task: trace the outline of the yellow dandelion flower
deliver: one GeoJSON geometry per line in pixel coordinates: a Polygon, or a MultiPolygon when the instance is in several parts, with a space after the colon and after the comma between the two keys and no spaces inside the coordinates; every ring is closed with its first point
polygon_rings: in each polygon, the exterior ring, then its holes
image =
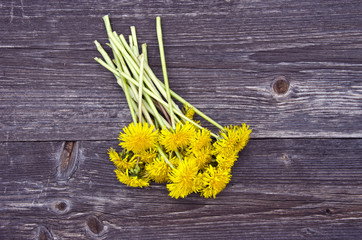
{"type": "Polygon", "coordinates": [[[129,158],[129,156],[127,155],[123,158],[121,158],[117,152],[112,148],[111,147],[108,151],[109,157],[110,159],[118,169],[123,170],[129,169],[133,168],[136,164],[137,161],[136,161],[135,157],[129,158]]]}
{"type": "Polygon", "coordinates": [[[180,165],[181,160],[179,158],[175,157],[174,157],[170,159],[169,160],[174,167],[178,167],[179,163],[180,165]]]}
{"type": "Polygon", "coordinates": [[[203,175],[204,188],[201,191],[201,195],[206,198],[214,197],[215,198],[217,194],[221,192],[226,186],[229,183],[231,176],[230,172],[228,170],[224,170],[219,168],[215,168],[211,166],[209,166],[206,170],[203,175]]]}
{"type": "Polygon", "coordinates": [[[170,191],[169,195],[174,198],[178,199],[179,197],[183,198],[193,192],[194,180],[197,175],[198,171],[198,169],[194,162],[188,160],[190,159],[185,158],[184,160],[180,162],[178,167],[173,169],[169,177],[171,183],[166,185],[169,191],[170,191]]]}
{"type": "Polygon", "coordinates": [[[135,154],[136,157],[139,157],[141,162],[146,163],[151,163],[157,156],[157,151],[154,149],[150,149],[152,150],[145,151],[135,154]]]}
{"type": "Polygon", "coordinates": [[[194,159],[195,162],[198,168],[201,169],[205,167],[205,166],[211,162],[212,158],[211,150],[211,146],[210,146],[198,150],[193,153],[194,159]]]}
{"type": "Polygon", "coordinates": [[[165,147],[167,152],[176,151],[180,149],[185,148],[189,145],[194,136],[194,129],[191,123],[187,122],[183,125],[182,126],[180,121],[176,125],[175,129],[165,129],[167,128],[162,129],[159,140],[161,144],[165,147]]]}
{"type": "Polygon", "coordinates": [[[221,140],[219,140],[213,144],[212,154],[216,156],[218,156],[224,158],[228,158],[229,156],[238,155],[238,152],[235,147],[236,146],[232,147],[226,146],[222,143],[226,140],[223,139],[221,140]]]}
{"type": "Polygon", "coordinates": [[[194,180],[192,189],[194,193],[195,192],[200,192],[204,186],[203,175],[202,173],[198,173],[194,180]]]}
{"type": "Polygon", "coordinates": [[[168,178],[168,176],[171,172],[171,167],[166,163],[162,157],[160,158],[162,159],[156,158],[155,158],[153,162],[148,164],[146,164],[145,168],[147,176],[151,179],[155,181],[157,183],[162,183],[167,182],[168,178]]]}
{"type": "Polygon", "coordinates": [[[234,152],[229,153],[231,154],[220,154],[216,156],[216,160],[218,164],[218,168],[225,169],[231,169],[235,162],[238,158],[238,154],[234,152]]]}
{"type": "Polygon", "coordinates": [[[221,132],[219,136],[223,137],[214,143],[215,149],[216,151],[217,149],[218,153],[223,152],[230,152],[237,151],[236,148],[237,142],[238,144],[239,137],[236,126],[229,126],[225,127],[225,132],[221,132]]]}
{"type": "Polygon", "coordinates": [[[127,170],[124,172],[117,169],[116,168],[115,172],[119,181],[122,183],[126,184],[127,186],[134,187],[140,187],[140,188],[149,186],[149,179],[145,178],[140,178],[137,176],[130,176],[128,170],[127,170]]]}
{"type": "Polygon", "coordinates": [[[252,129],[249,129],[249,126],[244,123],[243,123],[241,127],[239,125],[238,128],[239,140],[236,147],[238,151],[241,151],[247,144],[249,140],[252,129]]]}
{"type": "Polygon", "coordinates": [[[195,113],[194,109],[189,107],[187,104],[184,104],[184,108],[183,111],[186,117],[192,120],[193,120],[193,117],[195,113]]]}
{"type": "Polygon", "coordinates": [[[120,145],[128,151],[132,151],[137,154],[143,152],[156,146],[158,134],[157,131],[154,131],[155,127],[152,125],[149,126],[147,123],[136,123],[138,124],[131,123],[128,127],[124,127],[123,130],[124,133],[121,132],[119,138],[120,142],[119,146],[120,145]]]}
{"type": "Polygon", "coordinates": [[[232,126],[232,125],[225,127],[225,132],[221,132],[219,136],[223,137],[216,142],[214,144],[216,154],[221,153],[238,152],[242,150],[246,145],[248,142],[252,130],[244,123],[242,126],[232,126]]]}
{"type": "Polygon", "coordinates": [[[198,130],[195,134],[194,138],[192,139],[189,147],[188,150],[192,152],[198,151],[202,149],[203,148],[209,148],[207,147],[211,146],[211,140],[212,142],[210,131],[204,128],[202,130],[198,130]]]}
{"type": "Polygon", "coordinates": [[[121,159],[118,153],[111,147],[108,151],[108,153],[109,157],[112,162],[118,161],[122,160],[121,159]]]}

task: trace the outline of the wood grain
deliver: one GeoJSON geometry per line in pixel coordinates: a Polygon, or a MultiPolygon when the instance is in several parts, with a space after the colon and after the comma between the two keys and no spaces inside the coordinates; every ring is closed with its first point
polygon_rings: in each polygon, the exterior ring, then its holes
{"type": "Polygon", "coordinates": [[[109,13],[115,30],[129,35],[129,25],[137,25],[139,42],[147,42],[149,46],[150,65],[154,68],[157,75],[161,76],[155,28],[155,15],[162,15],[165,40],[164,39],[171,88],[223,125],[246,122],[254,128],[253,138],[293,138],[297,137],[320,138],[361,138],[362,134],[362,30],[362,18],[359,12],[360,1],[332,1],[317,3],[310,1],[272,1],[268,2],[252,1],[214,1],[208,4],[193,2],[144,2],[138,7],[129,1],[111,3],[107,2],[86,1],[63,3],[56,1],[13,1],[4,1],[0,14],[0,30],[3,34],[0,40],[1,92],[0,141],[67,140],[102,140],[115,139],[120,128],[131,121],[124,95],[108,72],[92,60],[97,54],[92,40],[107,41],[101,16],[109,13]],[[272,85],[275,79],[283,77],[291,84],[285,95],[277,95],[272,85]]]}
{"type": "MultiPolygon", "coordinates": [[[[290,0],[206,1],[113,1],[81,0],[77,1],[37,0],[4,0],[0,5],[0,239],[235,239],[362,239],[362,96],[362,2],[357,0],[303,1],[290,0]],[[148,42],[149,63],[157,75],[162,77],[155,28],[155,16],[162,16],[165,50],[171,88],[222,125],[248,123],[254,129],[251,140],[233,169],[231,182],[216,199],[204,199],[195,194],[183,199],[170,199],[164,185],[153,184],[147,189],[128,188],[117,181],[105,151],[110,147],[118,147],[116,139],[121,128],[132,120],[124,96],[112,75],[92,60],[99,55],[92,41],[96,39],[103,43],[107,42],[105,29],[101,17],[109,13],[112,24],[118,33],[130,34],[129,26],[136,25],[139,42],[148,42]]],[[[202,124],[216,131],[209,123],[202,124]]]]}
{"type": "Polygon", "coordinates": [[[9,235],[16,239],[28,239],[32,236],[51,236],[55,239],[105,239],[134,238],[139,239],[192,238],[233,239],[242,237],[248,239],[260,239],[272,237],[278,239],[359,239],[362,233],[362,177],[362,141],[355,139],[258,139],[253,139],[242,153],[233,170],[232,180],[225,190],[215,199],[204,199],[195,194],[180,200],[171,199],[163,185],[153,184],[149,188],[141,189],[129,188],[119,183],[114,175],[112,163],[107,159],[106,149],[111,146],[116,147],[117,141],[80,141],[77,162],[79,167],[70,178],[64,181],[57,178],[57,167],[65,145],[61,142],[17,142],[1,143],[0,149],[4,154],[0,156],[1,171],[0,200],[2,204],[0,218],[0,238],[7,239],[9,235]]]}

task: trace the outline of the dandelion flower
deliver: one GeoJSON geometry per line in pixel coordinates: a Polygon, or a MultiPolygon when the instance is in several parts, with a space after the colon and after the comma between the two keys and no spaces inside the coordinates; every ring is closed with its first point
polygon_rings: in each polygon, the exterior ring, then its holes
{"type": "Polygon", "coordinates": [[[112,162],[118,161],[122,160],[121,159],[118,153],[111,147],[108,151],[108,153],[109,157],[112,162]]]}
{"type": "Polygon", "coordinates": [[[189,107],[187,104],[184,104],[184,110],[183,110],[186,117],[190,119],[191,120],[193,120],[193,117],[195,113],[194,109],[189,107]]]}
{"type": "Polygon", "coordinates": [[[234,151],[236,153],[240,151],[245,147],[248,142],[250,135],[252,131],[244,122],[241,126],[232,126],[232,125],[225,127],[225,132],[221,132],[220,134],[222,138],[220,139],[216,142],[214,144],[215,149],[217,153],[226,153],[234,151]]]}
{"type": "Polygon", "coordinates": [[[247,144],[249,140],[252,129],[249,129],[249,126],[244,123],[243,123],[241,127],[239,125],[238,128],[239,140],[236,147],[238,151],[241,151],[247,144]]]}
{"type": "Polygon", "coordinates": [[[203,175],[203,182],[205,187],[201,190],[201,195],[206,198],[214,197],[215,198],[217,194],[221,192],[229,182],[231,177],[231,175],[228,170],[221,169],[219,168],[215,168],[211,166],[209,166],[206,170],[203,175]]]}
{"type": "Polygon", "coordinates": [[[141,152],[135,155],[137,157],[139,157],[141,162],[147,163],[151,163],[157,156],[157,151],[154,149],[149,149],[151,150],[141,152]]]}
{"type": "Polygon", "coordinates": [[[145,168],[147,176],[151,179],[155,181],[157,183],[162,183],[167,182],[168,176],[172,170],[170,166],[164,161],[162,157],[160,158],[162,159],[156,158],[155,158],[153,162],[148,164],[146,164],[145,168]]]}
{"type": "Polygon", "coordinates": [[[197,150],[199,151],[197,151],[193,152],[193,158],[198,168],[201,169],[205,167],[205,166],[211,162],[212,158],[211,150],[211,146],[197,150]]]}
{"type": "Polygon", "coordinates": [[[202,130],[198,130],[195,134],[194,138],[192,139],[189,147],[189,151],[193,152],[198,151],[204,148],[209,148],[207,147],[211,146],[211,140],[212,142],[210,131],[204,128],[202,130]]]}
{"type": "Polygon", "coordinates": [[[216,156],[216,160],[218,164],[218,168],[225,169],[231,169],[235,162],[238,158],[238,154],[236,152],[232,152],[228,154],[220,154],[216,156]]]}
{"type": "Polygon", "coordinates": [[[119,138],[120,142],[119,146],[120,145],[128,151],[132,151],[137,154],[145,151],[156,146],[157,140],[157,135],[158,137],[157,131],[154,131],[155,127],[152,125],[149,126],[147,123],[136,123],[138,124],[131,123],[128,127],[124,127],[123,130],[124,133],[121,132],[119,138]]]}
{"type": "Polygon", "coordinates": [[[123,158],[121,158],[117,152],[112,148],[111,147],[108,151],[109,157],[110,159],[118,169],[123,170],[129,169],[133,168],[136,164],[137,161],[136,161],[135,157],[133,157],[129,159],[129,156],[127,155],[123,158]]]}
{"type": "Polygon", "coordinates": [[[170,159],[169,158],[170,163],[175,167],[178,167],[179,163],[180,165],[181,160],[179,158],[175,157],[174,157],[170,159]]]}
{"type": "Polygon", "coordinates": [[[116,168],[115,172],[119,181],[122,183],[126,184],[127,186],[134,187],[140,187],[140,188],[149,186],[149,179],[145,178],[140,178],[137,176],[130,176],[128,170],[127,170],[124,172],[117,169],[116,168]]]}
{"type": "Polygon", "coordinates": [[[203,177],[203,173],[198,173],[194,180],[193,185],[193,189],[192,187],[193,192],[200,192],[204,186],[203,177]]]}
{"type": "Polygon", "coordinates": [[[180,121],[176,125],[175,129],[165,129],[167,128],[162,129],[160,136],[160,143],[165,147],[167,152],[176,151],[183,148],[187,147],[190,143],[194,136],[194,129],[191,123],[187,122],[183,125],[182,126],[180,121]]]}
{"type": "Polygon", "coordinates": [[[215,151],[220,154],[221,153],[227,153],[236,151],[235,147],[237,144],[239,140],[239,135],[236,126],[229,126],[225,127],[225,133],[224,131],[220,133],[220,136],[223,137],[214,143],[215,151]]]}
{"type": "Polygon", "coordinates": [[[174,198],[178,199],[179,197],[183,198],[193,192],[194,179],[197,176],[198,170],[197,166],[191,161],[187,158],[184,159],[184,160],[180,162],[178,167],[173,169],[169,177],[171,183],[166,185],[169,191],[170,191],[169,195],[174,198]]]}

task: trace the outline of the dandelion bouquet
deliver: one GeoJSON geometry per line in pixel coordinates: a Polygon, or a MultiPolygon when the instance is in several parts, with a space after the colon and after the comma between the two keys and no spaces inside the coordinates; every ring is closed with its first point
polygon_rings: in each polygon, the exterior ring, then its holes
{"type": "Polygon", "coordinates": [[[111,27],[108,14],[103,17],[109,40],[107,45],[111,48],[113,55],[112,60],[101,45],[95,41],[97,48],[104,60],[95,57],[95,60],[114,74],[118,83],[124,91],[133,122],[123,129],[119,136],[120,146],[124,149],[119,152],[111,148],[107,151],[116,168],[115,172],[119,181],[131,187],[147,187],[151,181],[158,183],[166,183],[169,195],[174,198],[183,198],[194,192],[199,193],[206,198],[214,197],[224,189],[231,177],[231,169],[238,157],[238,153],[247,145],[251,131],[246,124],[223,127],[171,90],[170,91],[164,53],[160,16],[156,18],[156,27],[164,82],[160,81],[155,75],[148,64],[147,57],[147,44],[142,44],[140,54],[135,27],[131,25],[131,34],[128,42],[122,34],[118,35],[111,27]],[[199,121],[194,120],[195,113],[220,129],[219,133],[215,134],[200,125],[199,121]],[[174,99],[180,102],[185,107],[181,108],[175,103],[174,99]]]}

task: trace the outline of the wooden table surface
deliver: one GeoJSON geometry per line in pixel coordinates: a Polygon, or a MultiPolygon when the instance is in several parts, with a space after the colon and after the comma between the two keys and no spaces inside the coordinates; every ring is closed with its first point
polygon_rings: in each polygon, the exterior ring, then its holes
{"type": "MultiPolygon", "coordinates": [[[[293,0],[197,1],[110,1],[6,0],[0,2],[0,87],[0,239],[255,239],[362,239],[362,2],[358,0],[302,1],[293,0]],[[94,61],[93,57],[99,56],[93,41],[107,42],[102,16],[109,14],[114,30],[129,35],[129,26],[136,25],[139,43],[147,42],[150,65],[162,80],[155,26],[155,16],[162,16],[165,50],[171,88],[222,125],[247,123],[254,129],[249,144],[242,152],[232,171],[233,177],[227,188],[214,199],[204,199],[195,194],[183,199],[171,199],[164,185],[153,184],[147,189],[128,188],[117,181],[107,154],[107,148],[117,146],[118,132],[132,120],[124,96],[113,76],[94,61]]],[[[203,124],[216,131],[210,124],[203,124]]]]}

